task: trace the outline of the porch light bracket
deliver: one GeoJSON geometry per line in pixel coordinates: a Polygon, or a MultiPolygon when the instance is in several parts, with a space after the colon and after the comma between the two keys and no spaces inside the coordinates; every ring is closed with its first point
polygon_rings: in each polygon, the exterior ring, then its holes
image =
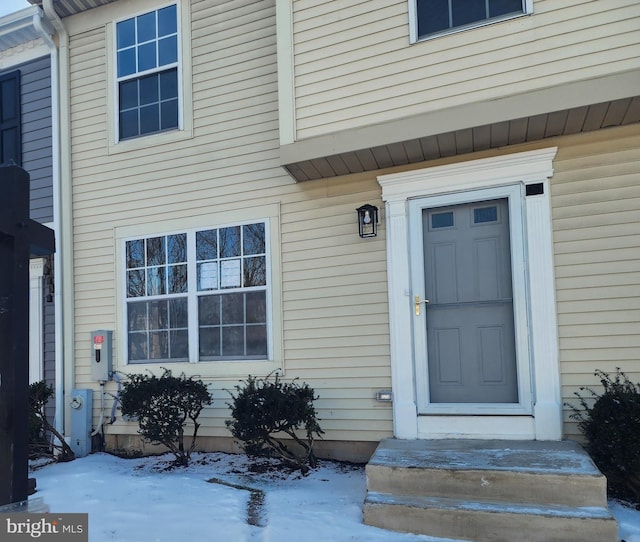
{"type": "Polygon", "coordinates": [[[377,237],[377,226],[379,222],[378,208],[375,206],[370,204],[366,204],[356,209],[358,218],[359,236],[362,238],[377,237]]]}

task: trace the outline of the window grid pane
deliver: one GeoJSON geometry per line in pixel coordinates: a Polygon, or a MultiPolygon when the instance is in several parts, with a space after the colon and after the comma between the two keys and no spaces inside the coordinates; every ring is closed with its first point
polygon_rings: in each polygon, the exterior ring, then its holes
{"type": "Polygon", "coordinates": [[[187,304],[187,297],[149,301],[141,301],[129,302],[127,307],[128,327],[128,357],[130,363],[142,363],[154,361],[188,361],[188,353],[187,304]]]}
{"type": "Polygon", "coordinates": [[[119,88],[120,96],[119,100],[120,110],[120,140],[151,133],[178,128],[178,102],[177,69],[173,68],[166,72],[149,75],[135,80],[130,80],[120,83],[119,88]]]}
{"type": "Polygon", "coordinates": [[[177,72],[178,54],[177,9],[176,4],[116,23],[116,56],[119,98],[119,139],[121,140],[178,128],[178,83],[177,72]]]}
{"type": "Polygon", "coordinates": [[[188,275],[190,257],[197,276],[196,308],[198,322],[199,346],[199,361],[268,359],[266,258],[265,223],[245,225],[151,237],[126,241],[125,246],[128,344],[129,352],[128,358],[130,363],[145,363],[161,361],[189,361],[188,325],[189,317],[188,275]],[[196,251],[190,255],[188,251],[189,237],[195,244],[196,251]],[[237,254],[237,257],[222,258],[222,254],[237,254]]]}
{"type": "Polygon", "coordinates": [[[199,297],[198,317],[199,321],[199,353],[201,361],[208,361],[238,359],[267,359],[267,353],[266,291],[237,294],[214,294],[199,297]]]}

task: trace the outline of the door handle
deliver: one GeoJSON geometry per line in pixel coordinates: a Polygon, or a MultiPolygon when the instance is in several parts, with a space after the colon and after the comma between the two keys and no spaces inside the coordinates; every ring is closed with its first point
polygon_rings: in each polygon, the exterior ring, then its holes
{"type": "Polygon", "coordinates": [[[418,316],[420,315],[420,304],[424,302],[425,305],[429,303],[429,299],[420,300],[420,296],[416,295],[414,299],[415,305],[415,315],[418,316]]]}

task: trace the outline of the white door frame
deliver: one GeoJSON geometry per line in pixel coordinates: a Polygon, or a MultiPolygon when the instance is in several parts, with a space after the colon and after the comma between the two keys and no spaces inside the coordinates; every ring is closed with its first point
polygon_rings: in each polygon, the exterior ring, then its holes
{"type": "Polygon", "coordinates": [[[429,438],[498,438],[556,440],[562,438],[562,409],[559,366],[549,183],[557,147],[553,147],[382,176],[378,178],[386,208],[387,257],[394,426],[394,437],[404,439],[429,438]],[[413,324],[413,314],[410,247],[411,201],[417,198],[444,197],[443,201],[464,201],[470,191],[477,192],[469,197],[512,189],[525,193],[527,185],[537,185],[543,190],[521,198],[520,223],[514,226],[522,231],[523,266],[525,299],[518,300],[518,311],[525,310],[528,314],[520,314],[516,317],[528,324],[528,351],[531,380],[527,383],[529,404],[513,415],[459,415],[420,415],[417,400],[413,324]]]}

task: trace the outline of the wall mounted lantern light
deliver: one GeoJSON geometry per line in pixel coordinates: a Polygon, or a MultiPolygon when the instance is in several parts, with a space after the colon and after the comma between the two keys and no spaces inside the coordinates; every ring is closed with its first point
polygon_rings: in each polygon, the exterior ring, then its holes
{"type": "Polygon", "coordinates": [[[378,212],[378,207],[369,204],[365,204],[357,209],[359,230],[359,236],[362,238],[373,237],[377,236],[378,212]]]}

